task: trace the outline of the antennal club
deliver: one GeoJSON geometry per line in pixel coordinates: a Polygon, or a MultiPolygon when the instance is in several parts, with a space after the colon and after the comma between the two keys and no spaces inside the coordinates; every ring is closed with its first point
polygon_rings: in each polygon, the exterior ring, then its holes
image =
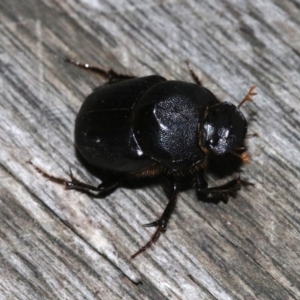
{"type": "Polygon", "coordinates": [[[248,102],[253,102],[252,96],[254,96],[258,94],[255,92],[254,91],[256,87],[255,85],[253,86],[251,86],[248,92],[244,98],[241,102],[237,107],[240,108],[245,102],[250,101],[248,102]]]}

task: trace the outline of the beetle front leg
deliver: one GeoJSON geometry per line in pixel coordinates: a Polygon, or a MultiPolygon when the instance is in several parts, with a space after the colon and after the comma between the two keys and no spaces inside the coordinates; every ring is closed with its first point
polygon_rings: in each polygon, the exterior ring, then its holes
{"type": "Polygon", "coordinates": [[[202,173],[198,173],[196,177],[195,176],[196,182],[197,192],[199,197],[203,196],[205,197],[205,201],[215,203],[219,203],[220,201],[227,202],[229,197],[235,197],[237,192],[241,187],[241,186],[254,185],[254,184],[248,182],[243,180],[239,177],[230,181],[223,185],[215,187],[208,188],[208,185],[204,178],[204,176],[203,171],[202,173]]]}
{"type": "Polygon", "coordinates": [[[87,63],[82,63],[73,59],[67,58],[66,61],[67,62],[72,64],[80,68],[93,72],[102,76],[109,80],[107,81],[110,83],[117,81],[119,81],[129,79],[136,78],[135,76],[131,76],[126,74],[120,74],[111,69],[106,70],[97,66],[94,66],[87,63]]]}
{"type": "Polygon", "coordinates": [[[176,204],[178,190],[178,186],[175,180],[176,179],[173,179],[173,183],[171,197],[163,213],[159,219],[158,220],[144,225],[146,227],[150,227],[157,226],[156,230],[149,241],[134,254],[130,258],[133,259],[140,254],[150,247],[159,239],[160,235],[166,231],[168,222],[175,208],[176,204]]]}
{"type": "Polygon", "coordinates": [[[46,172],[35,165],[31,162],[29,162],[42,176],[50,180],[51,181],[65,186],[66,189],[71,190],[71,189],[79,191],[83,193],[89,194],[93,194],[90,192],[95,192],[96,194],[93,193],[94,196],[101,196],[101,195],[109,193],[116,189],[119,185],[121,181],[121,180],[120,176],[114,176],[108,177],[104,180],[103,180],[101,184],[97,186],[92,186],[94,185],[87,184],[76,179],[73,175],[71,169],[70,170],[70,179],[72,180],[69,180],[51,175],[46,172]]]}

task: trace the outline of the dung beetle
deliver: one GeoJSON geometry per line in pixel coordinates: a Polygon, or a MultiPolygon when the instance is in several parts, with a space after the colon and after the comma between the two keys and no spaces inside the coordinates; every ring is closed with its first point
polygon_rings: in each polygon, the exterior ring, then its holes
{"type": "Polygon", "coordinates": [[[95,89],[84,101],[77,116],[75,124],[75,140],[76,148],[87,163],[99,169],[107,172],[108,176],[97,187],[79,181],[71,175],[71,180],[62,179],[50,175],[35,166],[40,173],[52,181],[65,185],[67,189],[74,189],[86,193],[95,192],[99,195],[109,194],[121,185],[123,181],[132,178],[154,177],[162,175],[170,181],[170,199],[164,211],[159,219],[144,226],[157,228],[150,240],[130,258],[134,258],[148,248],[157,241],[161,233],[166,231],[168,222],[176,204],[176,196],[179,191],[181,182],[187,177],[191,177],[199,198],[208,196],[212,201],[227,200],[229,196],[234,196],[241,185],[248,185],[249,183],[239,178],[234,179],[219,187],[209,187],[204,177],[207,161],[210,155],[223,155],[229,153],[233,153],[239,156],[245,163],[248,159],[246,152],[238,154],[241,149],[247,132],[247,123],[239,108],[245,101],[252,101],[252,96],[256,95],[253,85],[245,97],[238,106],[228,102],[220,102],[209,90],[202,86],[201,81],[188,63],[190,73],[195,83],[190,83],[179,81],[169,81],[160,76],[155,75],[137,78],[132,76],[118,74],[112,70],[106,70],[71,60],[67,61],[77,66],[100,74],[108,79],[107,83],[95,89]]]}

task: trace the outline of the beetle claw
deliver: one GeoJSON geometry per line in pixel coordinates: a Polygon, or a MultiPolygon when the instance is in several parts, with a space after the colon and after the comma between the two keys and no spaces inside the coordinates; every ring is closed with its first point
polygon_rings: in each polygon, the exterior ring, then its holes
{"type": "Polygon", "coordinates": [[[156,227],[161,225],[161,221],[159,220],[149,223],[145,224],[142,225],[145,227],[156,227]]]}
{"type": "Polygon", "coordinates": [[[159,238],[161,233],[165,232],[166,230],[166,228],[161,225],[156,229],[156,230],[149,241],[135,253],[131,256],[131,259],[133,259],[137,256],[142,253],[153,245],[159,238]]]}

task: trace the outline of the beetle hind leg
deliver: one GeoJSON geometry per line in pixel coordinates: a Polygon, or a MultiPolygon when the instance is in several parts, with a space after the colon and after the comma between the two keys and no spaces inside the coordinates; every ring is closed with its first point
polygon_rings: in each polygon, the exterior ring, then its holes
{"type": "Polygon", "coordinates": [[[66,189],[71,190],[76,190],[90,195],[99,196],[105,195],[109,193],[119,186],[120,182],[121,181],[120,176],[113,176],[109,177],[102,181],[101,185],[95,186],[91,185],[78,180],[74,177],[72,172],[70,168],[70,180],[58,177],[51,175],[35,165],[31,162],[29,162],[36,170],[39,173],[44,177],[51,181],[65,186],[66,189]]]}
{"type": "Polygon", "coordinates": [[[95,73],[100,75],[105,78],[109,80],[107,81],[110,83],[123,80],[136,78],[137,77],[125,74],[121,74],[116,72],[112,69],[108,69],[108,70],[101,68],[100,67],[91,65],[87,63],[83,63],[75,60],[73,59],[67,58],[66,61],[67,62],[72,64],[78,67],[95,73]]]}
{"type": "Polygon", "coordinates": [[[154,226],[158,228],[156,230],[148,242],[135,253],[131,256],[131,259],[133,259],[140,254],[150,247],[159,239],[160,235],[166,231],[168,222],[173,212],[176,205],[177,195],[177,185],[175,181],[175,179],[173,183],[172,193],[171,197],[163,213],[160,218],[159,220],[143,225],[146,227],[152,227],[154,226]]]}

